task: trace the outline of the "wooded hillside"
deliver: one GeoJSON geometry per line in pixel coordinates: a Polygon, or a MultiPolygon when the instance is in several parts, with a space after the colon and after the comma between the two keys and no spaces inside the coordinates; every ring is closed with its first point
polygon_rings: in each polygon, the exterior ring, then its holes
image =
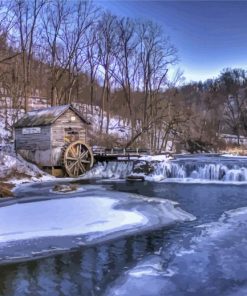
{"type": "MultiPolygon", "coordinates": [[[[51,106],[72,103],[86,104],[91,107],[89,111],[93,115],[96,106],[100,107],[99,133],[112,144],[128,146],[139,145],[148,147],[155,151],[165,150],[175,143],[178,149],[195,145],[200,145],[207,150],[222,145],[218,135],[223,132],[233,134],[238,137],[247,135],[246,96],[246,71],[241,69],[225,69],[217,78],[203,82],[184,85],[181,72],[177,72],[172,79],[170,71],[178,61],[178,53],[161,27],[151,21],[139,20],[116,16],[97,7],[93,2],[80,0],[73,2],[66,0],[15,0],[10,3],[2,1],[0,13],[0,92],[2,109],[11,108],[28,111],[31,97],[46,98],[51,106]],[[108,138],[110,118],[114,116],[121,117],[130,129],[129,139],[123,140],[108,138]],[[106,125],[102,124],[106,117],[106,125]]],[[[16,116],[16,112],[12,112],[12,117],[16,116]]],[[[8,113],[2,112],[3,118],[8,113]]]]}

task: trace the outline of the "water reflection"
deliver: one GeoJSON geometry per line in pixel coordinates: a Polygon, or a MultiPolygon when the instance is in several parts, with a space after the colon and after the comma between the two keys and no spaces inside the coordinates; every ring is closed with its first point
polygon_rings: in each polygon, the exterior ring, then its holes
{"type": "MultiPolygon", "coordinates": [[[[182,208],[196,216],[198,220],[188,223],[184,223],[170,230],[158,231],[147,234],[120,239],[112,242],[93,247],[81,249],[73,252],[25,263],[0,266],[0,296],[7,296],[37,296],[54,296],[59,295],[68,296],[97,296],[103,294],[107,286],[111,283],[125,270],[132,267],[144,257],[155,252],[159,251],[160,247],[164,247],[161,255],[166,264],[164,268],[174,261],[181,244],[186,249],[186,244],[190,245],[190,236],[198,237],[197,232],[201,230],[192,226],[218,220],[224,211],[247,206],[247,185],[235,186],[231,185],[197,184],[153,183],[142,182],[144,183],[114,183],[110,185],[113,191],[122,191],[170,199],[179,202],[182,208]]],[[[198,270],[202,263],[208,264],[207,257],[198,255],[195,259],[194,270],[198,270]]],[[[182,272],[187,274],[191,261],[185,265],[178,265],[182,272]]],[[[213,282],[222,277],[215,268],[212,278],[213,282]]],[[[229,279],[229,285],[234,288],[242,278],[237,278],[235,282],[229,279]]],[[[243,275],[246,268],[241,269],[243,275]]],[[[247,295],[245,293],[235,295],[247,295]]],[[[232,246],[232,242],[228,244],[232,246]]]]}
{"type": "Polygon", "coordinates": [[[76,295],[90,296],[95,295],[101,295],[108,283],[115,279],[124,270],[132,265],[145,256],[159,250],[163,244],[166,236],[166,230],[162,230],[140,236],[135,236],[126,238],[98,246],[87,248],[83,248],[77,251],[56,256],[28,262],[3,266],[0,267],[0,295],[17,296],[30,295],[45,296],[50,295],[54,296],[67,295],[71,296],[76,295]]]}

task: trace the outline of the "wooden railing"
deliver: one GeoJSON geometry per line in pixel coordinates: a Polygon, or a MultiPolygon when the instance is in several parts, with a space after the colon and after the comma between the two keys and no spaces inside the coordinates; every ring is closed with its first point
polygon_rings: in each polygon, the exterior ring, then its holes
{"type": "Polygon", "coordinates": [[[95,155],[110,155],[119,156],[140,155],[145,155],[150,154],[150,150],[149,149],[141,148],[112,148],[98,147],[94,147],[92,148],[94,156],[95,155]]]}

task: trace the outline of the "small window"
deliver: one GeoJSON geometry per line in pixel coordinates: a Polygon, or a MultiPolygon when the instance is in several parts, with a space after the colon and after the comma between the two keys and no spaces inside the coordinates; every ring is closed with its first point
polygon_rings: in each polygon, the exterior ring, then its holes
{"type": "Polygon", "coordinates": [[[75,141],[79,140],[80,136],[79,138],[80,129],[72,128],[65,128],[65,135],[64,139],[66,143],[67,142],[71,143],[75,141]]]}

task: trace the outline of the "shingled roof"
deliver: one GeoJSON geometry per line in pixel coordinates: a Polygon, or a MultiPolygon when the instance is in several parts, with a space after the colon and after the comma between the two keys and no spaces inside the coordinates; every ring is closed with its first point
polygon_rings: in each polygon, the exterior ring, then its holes
{"type": "Polygon", "coordinates": [[[49,125],[53,124],[57,119],[69,109],[71,109],[84,123],[89,124],[91,123],[84,118],[83,118],[82,114],[75,109],[72,105],[61,105],[63,106],[58,106],[27,112],[22,118],[15,123],[14,127],[16,128],[29,127],[33,127],[49,125]]]}

